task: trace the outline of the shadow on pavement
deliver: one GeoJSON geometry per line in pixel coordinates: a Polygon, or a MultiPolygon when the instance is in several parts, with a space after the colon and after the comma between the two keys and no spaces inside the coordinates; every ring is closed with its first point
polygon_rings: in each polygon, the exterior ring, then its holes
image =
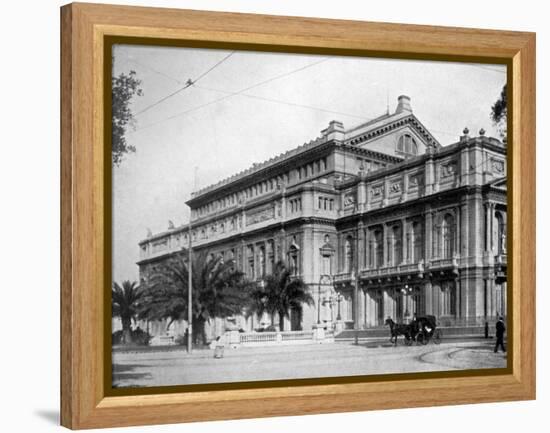
{"type": "Polygon", "coordinates": [[[43,419],[51,424],[58,425],[59,425],[59,421],[60,415],[58,410],[44,409],[39,409],[34,412],[37,416],[43,419]]]}

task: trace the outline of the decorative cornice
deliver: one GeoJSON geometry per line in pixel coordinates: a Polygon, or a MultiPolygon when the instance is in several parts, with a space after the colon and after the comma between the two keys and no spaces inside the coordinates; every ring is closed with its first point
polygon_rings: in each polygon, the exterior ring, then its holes
{"type": "Polygon", "coordinates": [[[407,125],[411,125],[426,141],[429,147],[441,148],[441,145],[435,138],[413,114],[408,115],[410,116],[396,120],[376,128],[367,131],[362,134],[346,140],[346,144],[355,145],[362,143],[386,134],[394,130],[407,125]]]}
{"type": "Polygon", "coordinates": [[[191,198],[187,203],[189,204],[200,198],[202,198],[209,193],[219,190],[219,189],[240,181],[257,174],[267,169],[272,169],[285,163],[297,156],[303,156],[313,149],[319,151],[326,143],[334,144],[334,141],[328,141],[325,137],[321,136],[294,149],[288,151],[263,162],[254,164],[253,166],[234,175],[199,190],[193,193],[191,198]]]}

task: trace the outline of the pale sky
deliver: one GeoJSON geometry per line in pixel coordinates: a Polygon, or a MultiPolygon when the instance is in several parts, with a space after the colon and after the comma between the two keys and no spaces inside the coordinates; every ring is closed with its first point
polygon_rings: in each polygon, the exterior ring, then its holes
{"type": "Polygon", "coordinates": [[[489,136],[499,137],[489,117],[492,104],[497,100],[506,81],[506,68],[501,65],[479,65],[462,63],[395,60],[367,58],[248,52],[225,50],[196,49],[117,45],[114,49],[113,74],[134,70],[142,81],[143,96],[135,98],[132,108],[136,116],[135,130],[127,132],[127,141],[136,147],[136,153],[127,155],[119,167],[113,167],[113,277],[115,281],[138,280],[139,241],[145,238],[148,227],[155,233],[166,230],[170,219],[178,226],[188,221],[189,209],[185,204],[194,188],[194,167],[198,167],[196,183],[198,188],[211,184],[317,137],[332,119],[342,121],[346,129],[384,113],[389,102],[390,113],[394,111],[399,94],[410,95],[414,114],[444,146],[456,142],[466,125],[474,136],[483,127],[489,136]],[[202,75],[196,84],[147,109],[166,96],[184,87],[188,79],[195,80],[202,75]]]}

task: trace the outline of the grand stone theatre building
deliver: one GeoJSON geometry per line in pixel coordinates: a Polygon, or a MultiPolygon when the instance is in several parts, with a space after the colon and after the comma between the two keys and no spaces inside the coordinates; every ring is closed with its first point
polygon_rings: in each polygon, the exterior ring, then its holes
{"type": "MultiPolygon", "coordinates": [[[[458,142],[443,147],[413,114],[409,97],[401,96],[395,111],[349,129],[340,122],[332,120],[319,138],[194,193],[187,203],[191,209],[193,248],[234,259],[248,278],[259,282],[281,258],[307,283],[316,304],[305,308],[301,324],[293,313],[286,329],[309,329],[318,324],[329,327],[362,329],[381,326],[388,315],[397,321],[408,321],[415,314],[434,314],[443,326],[480,324],[506,311],[506,230],[507,208],[506,179],[506,144],[483,135],[471,136],[466,128],[458,142]]],[[[174,227],[171,223],[168,231],[150,236],[139,243],[141,254],[138,264],[144,280],[152,266],[188,244],[188,226],[174,227]]],[[[258,328],[258,320],[241,317],[239,325],[249,329],[258,328]]]]}

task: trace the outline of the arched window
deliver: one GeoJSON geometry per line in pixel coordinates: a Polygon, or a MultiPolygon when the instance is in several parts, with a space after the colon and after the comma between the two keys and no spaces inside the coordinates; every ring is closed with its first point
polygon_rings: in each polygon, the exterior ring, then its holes
{"type": "Polygon", "coordinates": [[[392,227],[392,243],[393,251],[392,264],[395,266],[399,265],[402,261],[403,257],[402,256],[402,235],[401,228],[398,224],[392,227]]]}
{"type": "Polygon", "coordinates": [[[440,314],[443,316],[455,316],[457,312],[456,309],[456,304],[457,300],[456,295],[456,288],[454,282],[450,281],[446,281],[441,284],[440,309],[440,314]]]}
{"type": "Polygon", "coordinates": [[[406,157],[412,157],[418,155],[418,146],[414,138],[409,134],[405,134],[400,136],[397,143],[396,149],[396,153],[406,157]]]}
{"type": "Polygon", "coordinates": [[[265,248],[264,246],[260,246],[259,251],[259,258],[258,256],[259,262],[259,274],[258,276],[262,278],[265,276],[266,272],[266,255],[265,248]]]}
{"type": "Polygon", "coordinates": [[[411,226],[411,235],[412,247],[411,251],[412,255],[412,263],[416,263],[422,259],[423,255],[423,242],[422,231],[421,226],[419,222],[414,222],[411,226]]]}
{"type": "Polygon", "coordinates": [[[247,269],[247,273],[249,278],[252,279],[254,278],[254,250],[253,246],[248,246],[247,253],[248,265],[247,269]]]}
{"type": "Polygon", "coordinates": [[[452,215],[446,214],[443,220],[442,227],[442,239],[443,243],[442,247],[443,257],[447,259],[452,258],[454,254],[455,234],[455,230],[454,219],[452,215]]]}
{"type": "Polygon", "coordinates": [[[266,273],[272,273],[274,268],[275,259],[274,242],[273,240],[268,240],[267,245],[267,258],[266,273]]]}
{"type": "Polygon", "coordinates": [[[384,262],[383,251],[383,235],[382,230],[378,230],[374,232],[375,252],[375,261],[374,266],[378,268],[382,267],[384,262]]]}
{"type": "Polygon", "coordinates": [[[299,273],[299,252],[298,248],[294,245],[291,245],[288,253],[290,266],[291,274],[294,275],[298,275],[299,273]]]}

